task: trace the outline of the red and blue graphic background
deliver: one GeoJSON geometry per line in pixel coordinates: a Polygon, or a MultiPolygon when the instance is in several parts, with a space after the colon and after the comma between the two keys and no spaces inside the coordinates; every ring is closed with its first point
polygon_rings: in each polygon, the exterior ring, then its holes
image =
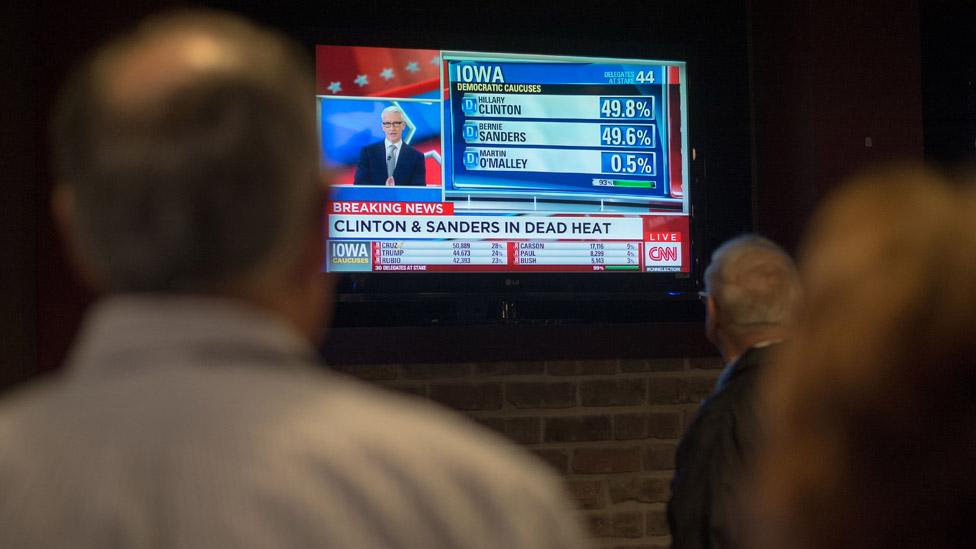
{"type": "Polygon", "coordinates": [[[440,187],[442,183],[440,128],[441,97],[440,84],[440,53],[436,50],[318,45],[316,49],[316,88],[323,155],[328,166],[336,171],[333,184],[351,186],[361,148],[384,138],[380,123],[380,112],[386,107],[396,103],[404,112],[412,125],[404,133],[404,140],[426,155],[427,186],[440,187]]]}

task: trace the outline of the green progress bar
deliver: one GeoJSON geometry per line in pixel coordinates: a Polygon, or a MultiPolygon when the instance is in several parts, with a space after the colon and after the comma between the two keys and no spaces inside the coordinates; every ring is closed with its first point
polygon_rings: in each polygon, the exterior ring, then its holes
{"type": "Polygon", "coordinates": [[[615,187],[643,188],[654,189],[656,188],[656,182],[650,181],[628,180],[612,180],[615,187]]]}
{"type": "Polygon", "coordinates": [[[639,265],[608,265],[605,270],[628,270],[626,271],[635,270],[639,270],[639,265]]]}

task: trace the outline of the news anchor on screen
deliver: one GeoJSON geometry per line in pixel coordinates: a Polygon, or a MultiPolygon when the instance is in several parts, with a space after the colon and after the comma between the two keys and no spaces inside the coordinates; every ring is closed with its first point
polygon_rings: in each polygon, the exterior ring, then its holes
{"type": "Polygon", "coordinates": [[[354,185],[419,186],[426,186],[426,172],[424,154],[402,141],[402,135],[405,125],[403,114],[399,107],[391,106],[384,109],[381,115],[383,131],[386,137],[383,141],[363,147],[354,178],[354,185]]]}

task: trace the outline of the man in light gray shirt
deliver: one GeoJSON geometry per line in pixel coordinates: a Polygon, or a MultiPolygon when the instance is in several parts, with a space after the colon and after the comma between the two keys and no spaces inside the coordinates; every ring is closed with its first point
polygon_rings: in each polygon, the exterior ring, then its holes
{"type": "Polygon", "coordinates": [[[89,547],[573,548],[587,546],[556,478],[528,456],[450,413],[369,387],[319,368],[314,347],[326,324],[331,298],[329,279],[322,274],[324,185],[320,178],[312,80],[295,45],[236,17],[210,12],[185,12],[152,19],[96,54],[71,80],[58,107],[55,140],[60,183],[55,192],[54,207],[81,272],[105,295],[88,314],[63,374],[19,391],[0,403],[0,548],[89,547]]]}

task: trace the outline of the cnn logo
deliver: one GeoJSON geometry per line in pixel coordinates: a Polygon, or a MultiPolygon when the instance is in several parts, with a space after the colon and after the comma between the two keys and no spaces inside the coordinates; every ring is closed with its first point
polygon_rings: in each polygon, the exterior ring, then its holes
{"type": "Polygon", "coordinates": [[[680,243],[673,244],[655,244],[648,246],[647,251],[648,260],[650,264],[659,265],[680,265],[680,243]]]}

